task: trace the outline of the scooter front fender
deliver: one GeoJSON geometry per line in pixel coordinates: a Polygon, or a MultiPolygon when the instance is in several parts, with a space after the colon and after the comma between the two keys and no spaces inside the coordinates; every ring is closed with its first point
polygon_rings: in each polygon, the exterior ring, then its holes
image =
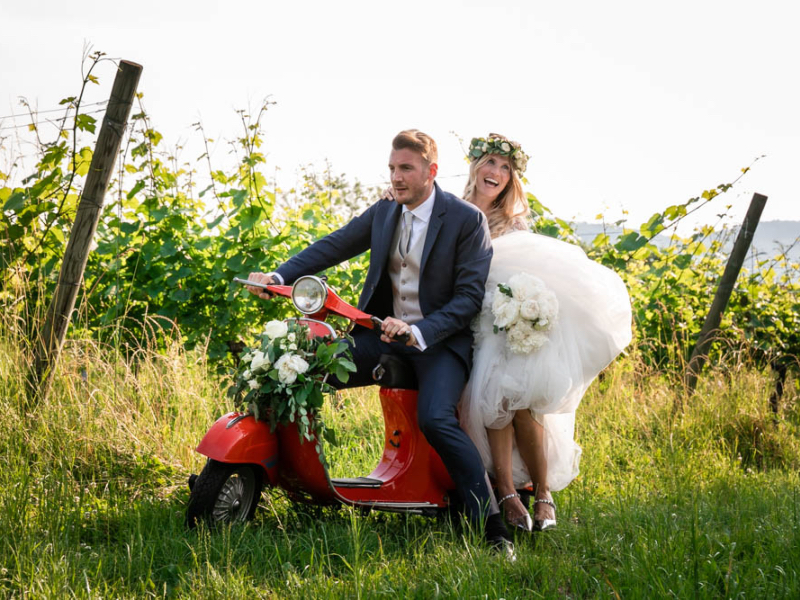
{"type": "Polygon", "coordinates": [[[278,439],[275,433],[270,431],[269,425],[263,421],[256,420],[253,415],[231,412],[219,418],[212,426],[196,448],[197,452],[219,462],[240,464],[247,463],[261,466],[270,484],[276,485],[278,472],[278,439]]]}

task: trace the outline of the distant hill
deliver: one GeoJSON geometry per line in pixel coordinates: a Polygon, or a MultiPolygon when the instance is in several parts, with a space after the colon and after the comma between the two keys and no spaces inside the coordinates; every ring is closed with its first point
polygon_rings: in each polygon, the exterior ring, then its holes
{"type": "MultiPolygon", "coordinates": [[[[759,251],[773,253],[778,253],[781,246],[787,247],[793,244],[800,234],[800,221],[783,221],[779,220],[761,222],[756,230],[754,237],[753,244],[759,251]]],[[[791,250],[790,255],[796,258],[800,256],[800,242],[791,250]]]]}
{"type": "MultiPolygon", "coordinates": [[[[760,222],[754,236],[752,246],[761,254],[771,257],[781,252],[781,248],[789,248],[800,235],[800,221],[790,221],[776,220],[760,222]]],[[[573,225],[578,236],[584,243],[590,243],[596,236],[604,231],[602,224],[596,223],[577,222],[573,225]]],[[[800,242],[789,251],[789,258],[800,263],[800,242]]],[[[622,233],[622,228],[606,227],[605,231],[613,240],[622,233]]],[[[738,226],[732,230],[727,247],[731,247],[738,231],[738,226]]],[[[659,245],[665,244],[666,240],[657,235],[654,241],[659,245]]]]}

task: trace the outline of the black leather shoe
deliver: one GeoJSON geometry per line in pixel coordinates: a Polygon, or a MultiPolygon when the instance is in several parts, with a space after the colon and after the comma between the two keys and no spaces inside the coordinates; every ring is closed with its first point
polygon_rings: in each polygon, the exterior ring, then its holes
{"type": "Polygon", "coordinates": [[[504,524],[500,513],[496,513],[488,516],[484,525],[484,538],[488,545],[496,552],[502,555],[510,561],[516,560],[512,538],[504,524]]]}
{"type": "Polygon", "coordinates": [[[498,554],[510,562],[516,562],[516,555],[513,542],[512,541],[501,536],[495,537],[487,537],[486,540],[493,552],[498,554]]]}

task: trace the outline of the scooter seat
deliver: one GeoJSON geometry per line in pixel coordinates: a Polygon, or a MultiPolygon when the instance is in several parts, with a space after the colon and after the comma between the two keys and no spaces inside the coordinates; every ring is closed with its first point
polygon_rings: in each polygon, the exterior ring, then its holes
{"type": "Polygon", "coordinates": [[[380,356],[379,362],[373,370],[373,378],[381,387],[414,390],[418,390],[418,383],[415,372],[409,362],[404,358],[400,356],[392,354],[384,354],[380,356]]]}

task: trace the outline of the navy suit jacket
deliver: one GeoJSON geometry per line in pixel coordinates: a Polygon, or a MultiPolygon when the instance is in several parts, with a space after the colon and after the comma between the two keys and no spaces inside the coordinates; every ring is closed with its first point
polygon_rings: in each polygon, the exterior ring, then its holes
{"type": "MultiPolygon", "coordinates": [[[[416,323],[429,349],[441,343],[453,350],[470,369],[472,338],[470,322],[481,309],[492,253],[491,241],[485,215],[476,207],[442,190],[435,184],[435,198],[421,259],[419,299],[424,319],[416,323]]],[[[362,310],[382,318],[393,315],[391,283],[388,274],[388,262],[391,251],[390,245],[401,214],[401,205],[391,200],[380,200],[340,229],[319,240],[287,261],[277,269],[287,285],[304,275],[317,273],[371,249],[370,264],[358,306],[362,310]]]]}

